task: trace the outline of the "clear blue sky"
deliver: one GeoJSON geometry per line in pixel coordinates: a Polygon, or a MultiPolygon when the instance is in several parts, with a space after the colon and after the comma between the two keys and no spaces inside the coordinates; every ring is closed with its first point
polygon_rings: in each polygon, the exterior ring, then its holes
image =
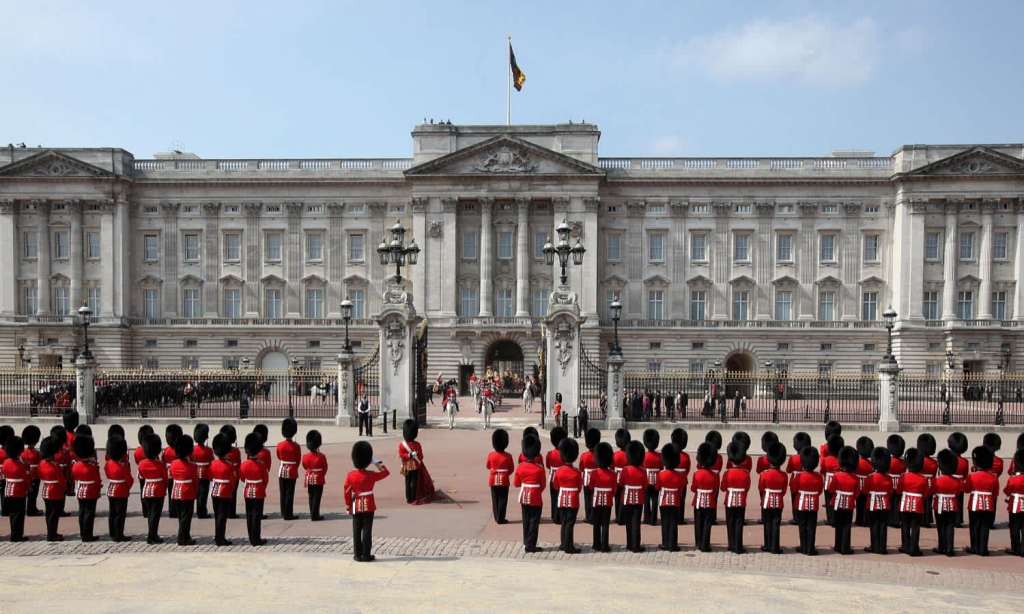
{"type": "Polygon", "coordinates": [[[820,155],[837,148],[863,148],[886,154],[903,143],[1024,142],[1024,2],[903,1],[863,2],[628,2],[435,1],[283,2],[209,0],[160,2],[0,0],[0,144],[24,142],[49,146],[119,146],[145,158],[174,144],[207,157],[410,156],[409,130],[426,116],[461,123],[503,123],[507,70],[505,36],[511,33],[518,59],[528,78],[523,92],[513,94],[513,122],[546,123],[585,119],[601,126],[601,155],[820,155]]]}

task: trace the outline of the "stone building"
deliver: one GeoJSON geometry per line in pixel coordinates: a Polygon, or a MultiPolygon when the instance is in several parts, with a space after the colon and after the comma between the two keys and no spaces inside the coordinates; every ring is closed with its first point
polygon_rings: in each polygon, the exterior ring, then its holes
{"type": "Polygon", "coordinates": [[[429,370],[454,378],[493,364],[518,371],[536,362],[548,297],[559,271],[545,264],[541,247],[564,218],[587,249],[582,266],[570,266],[569,279],[585,318],[582,337],[588,360],[603,362],[612,329],[606,306],[614,295],[624,303],[620,332],[628,369],[707,369],[718,361],[731,370],[759,370],[768,360],[791,370],[871,370],[886,348],[881,314],[890,303],[898,313],[894,347],[902,367],[939,372],[951,350],[957,368],[990,370],[1013,359],[1023,343],[1024,301],[1024,145],[908,145],[883,158],[861,151],[806,158],[610,158],[598,156],[599,131],[595,125],[463,126],[430,123],[413,129],[411,159],[204,159],[178,151],[142,160],[119,148],[14,148],[0,149],[0,366],[15,366],[20,344],[36,366],[67,364],[82,342],[70,314],[84,301],[92,306],[97,358],[103,366],[231,368],[247,357],[253,366],[331,365],[344,340],[338,304],[346,295],[355,303],[352,333],[358,355],[376,350],[376,328],[372,321],[390,269],[380,265],[374,252],[397,218],[422,249],[418,264],[403,272],[417,310],[430,323],[429,370]]]}

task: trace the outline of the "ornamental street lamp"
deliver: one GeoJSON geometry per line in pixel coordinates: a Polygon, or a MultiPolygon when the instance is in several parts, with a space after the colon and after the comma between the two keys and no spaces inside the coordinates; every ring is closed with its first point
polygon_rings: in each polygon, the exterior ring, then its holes
{"type": "Polygon", "coordinates": [[[90,317],[92,313],[87,304],[83,303],[81,307],[77,310],[79,316],[83,327],[84,341],[84,350],[81,355],[82,358],[87,359],[91,359],[92,355],[89,349],[88,327],[90,322],[90,317]]]}
{"type": "Polygon", "coordinates": [[[24,369],[25,357],[25,349],[24,344],[19,344],[17,348],[19,359],[19,366],[24,369]]]}
{"type": "Polygon", "coordinates": [[[569,239],[571,228],[564,218],[556,228],[558,239],[557,245],[552,244],[549,237],[543,248],[546,264],[553,265],[555,256],[557,254],[561,271],[560,278],[562,287],[567,285],[567,277],[566,268],[571,254],[574,266],[581,266],[586,249],[578,237],[575,245],[570,246],[569,239]]]}
{"type": "Polygon", "coordinates": [[[391,238],[389,243],[386,239],[380,243],[377,250],[382,266],[395,265],[395,281],[400,284],[402,280],[401,267],[406,265],[411,266],[416,264],[420,250],[413,238],[408,245],[404,241],[406,230],[399,220],[390,228],[391,238]]]}
{"type": "Polygon", "coordinates": [[[897,314],[890,305],[883,313],[884,324],[887,331],[887,350],[884,359],[886,362],[895,363],[895,358],[893,354],[892,343],[892,332],[897,314]]]}
{"type": "Polygon", "coordinates": [[[352,316],[353,305],[349,298],[346,297],[340,304],[340,310],[342,318],[344,322],[345,330],[344,352],[351,353],[352,349],[349,334],[349,327],[352,316]]]}
{"type": "Polygon", "coordinates": [[[772,423],[778,423],[779,419],[778,407],[779,399],[779,395],[777,390],[778,384],[778,371],[772,361],[764,361],[764,367],[766,372],[769,376],[768,385],[771,388],[770,393],[773,400],[772,419],[772,423]]]}
{"type": "Polygon", "coordinates": [[[621,316],[622,306],[618,296],[615,296],[609,305],[609,309],[614,328],[614,338],[612,350],[612,355],[622,355],[618,332],[618,325],[621,316]]]}
{"type": "Polygon", "coordinates": [[[945,355],[946,357],[946,363],[949,370],[953,370],[955,367],[955,354],[951,349],[946,351],[945,355]]]}
{"type": "Polygon", "coordinates": [[[248,370],[250,365],[250,360],[248,357],[244,357],[241,361],[242,366],[243,370],[248,370]]]}

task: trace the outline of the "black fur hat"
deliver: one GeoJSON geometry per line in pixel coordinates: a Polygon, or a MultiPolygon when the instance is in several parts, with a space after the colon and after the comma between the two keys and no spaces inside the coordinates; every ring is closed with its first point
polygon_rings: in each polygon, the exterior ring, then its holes
{"type": "Polygon", "coordinates": [[[306,445],[308,450],[317,451],[322,445],[322,434],[317,430],[310,430],[306,436],[306,445]]]}
{"type": "Polygon", "coordinates": [[[167,446],[173,449],[178,438],[183,434],[183,430],[180,425],[171,423],[165,428],[165,441],[167,446]]]}
{"type": "Polygon", "coordinates": [[[891,463],[891,454],[887,448],[878,446],[871,452],[871,463],[874,470],[879,473],[888,473],[891,463]]]}
{"type": "Polygon", "coordinates": [[[728,458],[733,464],[738,465],[743,461],[746,456],[746,451],[743,447],[742,442],[736,441],[731,441],[726,448],[726,453],[728,458]]]}
{"type": "Polygon", "coordinates": [[[889,451],[892,458],[901,458],[904,454],[906,443],[903,437],[897,434],[890,434],[886,441],[886,446],[889,451]]]}
{"type": "Polygon", "coordinates": [[[2,446],[6,443],[7,439],[15,434],[13,427],[6,425],[0,425],[0,446],[2,446]]]}
{"type": "Polygon", "coordinates": [[[609,469],[613,462],[614,451],[611,445],[606,442],[600,442],[595,448],[595,454],[598,466],[605,469],[609,469]]]}
{"type": "Polygon", "coordinates": [[[917,448],[910,448],[905,451],[903,458],[906,464],[906,468],[908,472],[920,473],[923,468],[924,457],[917,448]]]}
{"type": "Polygon", "coordinates": [[[1015,452],[1014,457],[1014,462],[1017,473],[1024,473],[1024,449],[1020,449],[1015,452]]]}
{"type": "Polygon", "coordinates": [[[4,449],[8,458],[13,459],[19,458],[24,449],[24,444],[22,438],[16,435],[10,435],[4,443],[4,449]]]}
{"type": "Polygon", "coordinates": [[[994,454],[992,450],[986,446],[982,445],[974,448],[972,452],[972,460],[975,467],[983,471],[991,470],[994,458],[994,454]]]}
{"type": "Polygon", "coordinates": [[[244,448],[247,455],[253,457],[257,456],[264,447],[263,441],[264,441],[260,434],[254,431],[246,436],[244,442],[244,448]]]}
{"type": "Polygon", "coordinates": [[[1024,449],[1024,433],[1022,433],[1018,435],[1018,436],[1016,444],[1016,449],[1019,450],[1024,449]]]}
{"type": "Polygon", "coordinates": [[[354,443],[352,448],[351,455],[354,467],[357,469],[364,469],[371,463],[373,456],[373,450],[370,443],[362,440],[354,443]]]}
{"type": "Polygon", "coordinates": [[[566,429],[560,426],[554,426],[550,431],[549,435],[552,446],[557,449],[559,446],[561,441],[567,437],[567,433],[566,429]]]}
{"type": "Polygon", "coordinates": [[[268,441],[269,437],[269,429],[265,424],[259,423],[253,427],[253,432],[259,434],[262,438],[264,445],[268,441]]]}
{"type": "Polygon", "coordinates": [[[935,454],[937,445],[934,436],[929,433],[923,433],[918,436],[916,447],[923,456],[929,457],[935,454]]]}
{"type": "MultiPolygon", "coordinates": [[[[63,425],[53,425],[50,431],[50,435],[56,437],[62,441],[62,442],[66,442],[67,438],[67,431],[63,425]]],[[[13,435],[13,429],[10,434],[13,435]]]]}
{"type": "Polygon", "coordinates": [[[539,434],[536,428],[532,426],[524,427],[522,438],[525,439],[529,434],[539,439],[539,434]]]}
{"type": "Polygon", "coordinates": [[[403,422],[402,429],[403,439],[409,443],[417,438],[419,428],[417,422],[411,418],[406,420],[403,422]]]}
{"type": "Polygon", "coordinates": [[[818,466],[820,458],[820,454],[817,448],[812,445],[808,445],[800,450],[800,460],[801,466],[804,471],[814,471],[818,466]]]}
{"type": "Polygon", "coordinates": [[[78,412],[72,409],[66,409],[62,415],[62,423],[68,432],[72,432],[79,426],[80,420],[78,412]]]}
{"type": "Polygon", "coordinates": [[[673,444],[676,445],[677,449],[681,452],[685,449],[688,442],[688,434],[686,430],[680,427],[676,427],[671,433],[670,437],[673,444]]]}
{"type": "Polygon", "coordinates": [[[802,431],[796,433],[793,437],[793,447],[795,453],[800,453],[804,447],[810,446],[812,442],[809,434],[802,431]]]}
{"type": "Polygon", "coordinates": [[[41,432],[37,425],[28,425],[23,429],[21,437],[25,446],[30,447],[36,446],[39,442],[41,437],[41,432]]]}
{"type": "Polygon", "coordinates": [[[826,441],[833,436],[841,435],[842,431],[842,425],[838,421],[832,420],[827,422],[824,428],[824,433],[826,441]]]}
{"type": "Polygon", "coordinates": [[[618,428],[615,433],[615,444],[619,449],[623,450],[627,447],[631,440],[630,434],[628,430],[624,428],[618,428]]]}
{"type": "Polygon", "coordinates": [[[767,453],[768,449],[775,443],[779,442],[777,434],[772,431],[766,431],[762,434],[761,441],[761,448],[763,452],[767,453]]]}
{"type": "Polygon", "coordinates": [[[86,424],[81,424],[76,427],[74,432],[76,437],[81,436],[87,436],[91,437],[93,436],[91,427],[86,424]]]}
{"type": "Polygon", "coordinates": [[[73,443],[73,449],[74,453],[77,457],[82,459],[93,458],[96,454],[94,441],[91,436],[82,435],[84,436],[77,436],[73,443]]]}
{"type": "Polygon", "coordinates": [[[968,439],[962,432],[952,432],[947,439],[947,445],[950,450],[959,455],[963,455],[968,449],[968,439]]]}
{"type": "Polygon", "coordinates": [[[196,444],[204,445],[209,438],[209,426],[204,423],[198,423],[193,430],[193,438],[196,444]]]}
{"type": "Polygon", "coordinates": [[[115,423],[108,426],[107,439],[109,440],[115,437],[125,438],[125,432],[124,428],[119,424],[115,423]]]}
{"type": "Polygon", "coordinates": [[[224,434],[228,439],[230,444],[234,445],[237,441],[237,432],[234,426],[230,424],[226,424],[221,427],[220,432],[224,434]]]}
{"type": "Polygon", "coordinates": [[[869,437],[863,436],[857,439],[856,444],[856,449],[859,455],[864,459],[869,460],[875,447],[873,440],[869,437]]]}
{"type": "Polygon", "coordinates": [[[697,449],[696,456],[697,463],[700,468],[710,469],[715,464],[716,453],[713,447],[706,442],[699,445],[697,449]]]}
{"type": "Polygon", "coordinates": [[[51,459],[61,449],[63,442],[52,436],[48,436],[43,438],[39,446],[39,450],[40,456],[44,459],[51,459]]]}
{"type": "Polygon", "coordinates": [[[558,448],[561,459],[564,464],[569,465],[576,461],[579,455],[579,446],[576,440],[565,436],[559,443],[558,448]]]}
{"type": "Polygon", "coordinates": [[[679,451],[674,444],[669,443],[662,447],[661,452],[662,463],[666,469],[673,470],[679,465],[680,459],[679,451]]]}
{"type": "Polygon", "coordinates": [[[212,448],[215,455],[219,458],[225,457],[231,450],[231,444],[227,437],[224,433],[217,433],[212,440],[212,448]]]}
{"type": "Polygon", "coordinates": [[[944,449],[939,451],[936,457],[939,472],[945,475],[952,475],[956,474],[958,462],[955,454],[950,449],[944,449]]]}
{"type": "Polygon", "coordinates": [[[112,460],[119,462],[124,458],[127,453],[127,444],[122,437],[115,436],[108,439],[106,446],[106,456],[112,460]]]}
{"type": "Polygon", "coordinates": [[[533,459],[540,454],[541,446],[538,438],[532,435],[527,435],[522,442],[522,454],[528,459],[533,459]]]}
{"type": "Polygon", "coordinates": [[[295,436],[297,432],[297,421],[293,418],[289,417],[282,420],[281,430],[283,437],[289,439],[295,436]]]}
{"type": "Polygon", "coordinates": [[[859,456],[856,449],[849,446],[845,446],[839,451],[838,455],[839,463],[842,470],[851,473],[855,473],[858,466],[859,456]]]}
{"type": "Polygon", "coordinates": [[[645,450],[643,444],[638,441],[632,441],[627,445],[626,452],[629,464],[635,466],[642,466],[645,454],[645,450]]]}
{"type": "Polygon", "coordinates": [[[160,437],[155,433],[150,433],[144,440],[142,443],[144,453],[147,459],[151,460],[155,460],[159,457],[162,447],[162,442],[160,437]]]}
{"type": "Polygon", "coordinates": [[[194,451],[194,441],[189,435],[182,434],[175,443],[174,449],[177,457],[183,460],[188,460],[192,455],[194,451]]]}
{"type": "Polygon", "coordinates": [[[149,424],[145,424],[138,428],[137,435],[137,440],[141,447],[142,443],[148,435],[153,434],[153,428],[149,424]]]}
{"type": "Polygon", "coordinates": [[[768,460],[772,467],[778,468],[785,463],[788,457],[786,448],[781,442],[777,442],[769,448],[767,455],[768,460]]]}
{"type": "Polygon", "coordinates": [[[507,431],[503,429],[497,429],[492,434],[491,440],[493,449],[500,452],[504,452],[507,448],[509,443],[509,435],[507,431]]]}
{"type": "Polygon", "coordinates": [[[594,450],[597,445],[601,440],[601,431],[595,428],[588,428],[584,435],[585,444],[588,450],[594,450]]]}
{"type": "Polygon", "coordinates": [[[838,458],[839,453],[845,446],[845,442],[842,436],[835,435],[827,440],[827,446],[828,454],[838,458]]]}
{"type": "MultiPolygon", "coordinates": [[[[993,432],[985,434],[983,438],[983,445],[989,449],[994,452],[998,451],[1001,447],[1001,438],[998,434],[993,432]]],[[[24,432],[23,437],[24,439],[24,432]]]]}
{"type": "Polygon", "coordinates": [[[722,437],[720,433],[716,430],[711,430],[706,434],[705,438],[705,442],[711,444],[715,452],[721,449],[722,443],[722,437]]]}
{"type": "Polygon", "coordinates": [[[744,456],[749,449],[751,442],[750,436],[744,431],[736,431],[732,437],[732,441],[738,443],[741,447],[743,451],[744,456]]]}
{"type": "Polygon", "coordinates": [[[660,442],[660,436],[657,430],[653,429],[646,429],[643,434],[643,444],[647,450],[654,451],[658,449],[660,442]]]}

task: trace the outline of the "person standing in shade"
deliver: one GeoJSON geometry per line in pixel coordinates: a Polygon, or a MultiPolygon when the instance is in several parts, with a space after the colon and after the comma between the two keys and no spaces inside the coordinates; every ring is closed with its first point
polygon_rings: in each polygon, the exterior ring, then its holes
{"type": "Polygon", "coordinates": [[[343,487],[345,504],[353,518],[353,538],[354,560],[358,562],[372,562],[376,558],[371,554],[372,542],[372,527],[376,508],[373,490],[376,483],[391,475],[382,461],[373,458],[373,448],[368,442],[358,441],[353,446],[351,454],[354,468],[346,477],[343,487]],[[377,471],[368,471],[367,467],[372,463],[377,471]]]}
{"type": "Polygon", "coordinates": [[[360,398],[357,404],[358,432],[360,437],[364,436],[372,437],[372,423],[370,407],[368,398],[364,393],[360,398]]]}
{"type": "Polygon", "coordinates": [[[398,446],[398,452],[402,465],[402,470],[405,480],[405,496],[407,504],[418,504],[428,502],[432,492],[432,482],[430,486],[431,491],[428,495],[422,482],[425,477],[429,480],[425,475],[424,456],[422,445],[416,439],[418,435],[418,425],[414,419],[406,419],[403,424],[402,439],[398,446]]]}

